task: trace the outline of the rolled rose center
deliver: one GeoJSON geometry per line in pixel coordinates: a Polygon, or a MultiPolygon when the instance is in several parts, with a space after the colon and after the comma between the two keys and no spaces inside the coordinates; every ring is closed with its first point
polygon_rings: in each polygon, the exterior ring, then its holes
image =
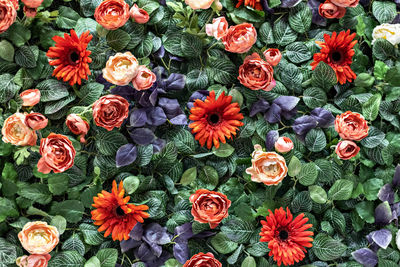
{"type": "Polygon", "coordinates": [[[30,243],[33,244],[38,247],[47,245],[51,240],[47,232],[41,229],[37,229],[39,230],[34,230],[29,232],[28,236],[28,240],[30,240],[30,243]]]}
{"type": "Polygon", "coordinates": [[[221,119],[219,114],[214,113],[214,114],[209,115],[208,117],[208,121],[211,125],[215,125],[219,124],[220,120],[221,119]]]}
{"type": "Polygon", "coordinates": [[[282,240],[287,240],[289,236],[288,232],[285,230],[280,230],[279,233],[279,238],[282,240]]]}
{"type": "Polygon", "coordinates": [[[15,124],[13,128],[12,126],[11,133],[11,135],[17,138],[19,138],[23,132],[23,127],[22,129],[21,125],[17,124],[15,124]]]}
{"type": "Polygon", "coordinates": [[[279,175],[280,171],[280,165],[275,162],[266,162],[264,166],[263,167],[263,172],[267,174],[268,176],[272,176],[274,177],[278,175],[279,175]]]}

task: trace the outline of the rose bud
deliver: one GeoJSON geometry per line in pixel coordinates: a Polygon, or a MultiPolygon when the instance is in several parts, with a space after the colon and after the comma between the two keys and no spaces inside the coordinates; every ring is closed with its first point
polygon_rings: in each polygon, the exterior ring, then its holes
{"type": "Polygon", "coordinates": [[[276,151],[280,152],[281,153],[286,153],[292,150],[294,146],[294,145],[291,139],[287,137],[279,137],[277,141],[275,143],[275,147],[276,151]]]}
{"type": "Polygon", "coordinates": [[[206,34],[209,36],[213,36],[215,39],[220,40],[222,37],[226,35],[228,28],[228,23],[225,17],[221,17],[217,18],[214,18],[212,24],[206,24],[206,34]]]}
{"type": "Polygon", "coordinates": [[[337,19],[341,18],[345,15],[346,11],[346,8],[338,6],[332,3],[328,0],[324,3],[319,5],[319,7],[318,11],[321,16],[328,19],[332,19],[337,18],[337,19]]]}
{"type": "Polygon", "coordinates": [[[23,101],[23,106],[33,106],[39,103],[41,94],[39,90],[37,89],[29,89],[20,93],[20,96],[23,101]]]}
{"type": "Polygon", "coordinates": [[[355,7],[359,4],[359,0],[330,0],[331,2],[337,6],[342,7],[355,7]]]}
{"type": "Polygon", "coordinates": [[[29,127],[34,130],[40,130],[46,127],[48,123],[48,119],[43,115],[40,113],[29,113],[31,114],[27,114],[25,118],[25,124],[29,127]]]}
{"type": "Polygon", "coordinates": [[[50,254],[45,254],[41,255],[37,254],[32,254],[34,255],[27,256],[25,255],[18,258],[17,257],[16,264],[17,266],[22,267],[47,267],[48,265],[48,261],[49,261],[51,257],[50,254]]]}
{"type": "Polygon", "coordinates": [[[79,116],[76,114],[69,114],[66,119],[66,124],[68,128],[69,128],[71,132],[77,135],[79,135],[81,144],[82,143],[86,143],[85,136],[89,130],[90,127],[89,126],[88,122],[84,120],[79,116]]]}
{"type": "Polygon", "coordinates": [[[143,24],[147,23],[148,22],[150,18],[148,13],[147,11],[143,9],[138,7],[137,4],[134,4],[132,8],[130,10],[130,17],[134,19],[136,23],[143,24]]]}
{"type": "Polygon", "coordinates": [[[21,0],[24,4],[26,6],[30,8],[37,8],[42,4],[43,0],[21,0]]]}
{"type": "Polygon", "coordinates": [[[185,0],[185,3],[189,6],[194,10],[199,9],[206,9],[210,8],[214,0],[185,0]]]}
{"type": "Polygon", "coordinates": [[[23,9],[23,11],[26,17],[31,18],[37,17],[36,16],[37,12],[37,8],[31,8],[27,6],[24,6],[23,9]]]}
{"type": "Polygon", "coordinates": [[[271,48],[269,49],[267,49],[263,54],[267,62],[272,66],[276,66],[280,62],[282,55],[279,49],[271,48]]]}
{"type": "Polygon", "coordinates": [[[339,158],[343,160],[347,160],[352,158],[356,156],[359,152],[360,151],[360,147],[356,146],[358,145],[352,141],[344,140],[345,141],[340,141],[337,145],[335,151],[339,158]]]}
{"type": "Polygon", "coordinates": [[[152,87],[152,86],[156,80],[156,75],[150,70],[145,66],[141,65],[142,66],[139,66],[137,75],[136,76],[132,81],[133,85],[135,89],[140,91],[142,90],[146,90],[152,87]]]}

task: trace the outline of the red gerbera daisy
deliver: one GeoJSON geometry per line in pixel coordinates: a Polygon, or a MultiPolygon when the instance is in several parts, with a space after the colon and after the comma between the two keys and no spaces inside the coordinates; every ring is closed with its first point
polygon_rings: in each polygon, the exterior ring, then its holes
{"type": "Polygon", "coordinates": [[[236,6],[236,8],[239,8],[243,3],[245,6],[249,6],[257,10],[263,10],[262,3],[261,5],[261,0],[238,0],[238,2],[236,6]]]}
{"type": "Polygon", "coordinates": [[[262,227],[260,235],[261,237],[260,242],[268,242],[268,248],[270,249],[269,256],[273,256],[279,267],[282,263],[285,265],[291,265],[302,260],[305,256],[306,251],[305,247],[311,248],[313,239],[309,236],[313,236],[313,231],[305,231],[313,226],[310,224],[304,224],[309,220],[302,214],[298,215],[295,219],[287,207],[286,211],[282,208],[275,210],[275,214],[269,209],[269,216],[265,217],[267,221],[261,221],[262,227]]]}
{"type": "Polygon", "coordinates": [[[338,82],[343,85],[347,81],[351,82],[352,80],[356,78],[356,74],[351,70],[350,66],[352,63],[352,58],[355,53],[353,48],[357,41],[358,40],[353,40],[357,33],[350,34],[350,30],[343,31],[338,34],[335,32],[332,33],[332,37],[325,33],[324,38],[325,42],[315,41],[321,48],[320,53],[314,53],[314,60],[311,64],[313,71],[318,64],[322,61],[326,63],[332,67],[336,74],[338,82]]]}
{"type": "Polygon", "coordinates": [[[193,121],[189,126],[192,130],[192,133],[196,134],[194,139],[199,140],[200,145],[203,146],[207,143],[207,148],[210,149],[213,143],[216,148],[219,148],[219,142],[226,143],[226,138],[231,139],[232,135],[236,135],[237,127],[244,124],[239,120],[243,120],[243,116],[240,112],[240,108],[238,103],[232,103],[232,96],[225,96],[224,91],[216,100],[216,95],[214,91],[211,91],[208,97],[204,101],[197,99],[194,103],[194,107],[191,108],[189,119],[193,121]]]}
{"type": "Polygon", "coordinates": [[[101,225],[98,230],[100,232],[105,231],[104,237],[106,237],[112,234],[112,239],[121,241],[129,239],[129,233],[138,222],[144,223],[144,218],[148,218],[149,214],[143,211],[148,210],[148,206],[142,205],[137,206],[133,204],[128,204],[130,196],[124,197],[125,191],[123,188],[123,182],[121,181],[118,188],[116,181],[113,181],[111,193],[103,190],[98,196],[93,198],[94,202],[92,206],[97,208],[91,212],[92,216],[92,220],[95,220],[94,225],[101,225]]]}
{"type": "Polygon", "coordinates": [[[53,76],[57,77],[57,79],[61,79],[65,82],[69,81],[69,85],[81,84],[81,79],[87,80],[89,75],[91,74],[88,64],[92,62],[92,60],[89,56],[91,51],[86,50],[89,42],[90,42],[93,36],[89,34],[89,31],[83,32],[79,38],[72,28],[69,34],[65,33],[63,38],[59,36],[54,36],[53,39],[56,43],[52,48],[51,46],[46,55],[51,59],[55,59],[48,63],[52,66],[57,66],[53,72],[53,76]]]}

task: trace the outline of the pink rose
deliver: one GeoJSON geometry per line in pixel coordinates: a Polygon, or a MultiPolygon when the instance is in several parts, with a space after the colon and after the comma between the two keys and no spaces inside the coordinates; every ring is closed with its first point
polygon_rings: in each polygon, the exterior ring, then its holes
{"type": "Polygon", "coordinates": [[[37,136],[35,131],[29,128],[25,121],[26,117],[23,113],[16,113],[5,119],[2,130],[2,141],[6,143],[10,143],[14,145],[21,146],[32,146],[36,145],[37,140],[37,136]]]}
{"type": "Polygon", "coordinates": [[[39,221],[29,222],[25,224],[22,230],[18,233],[18,237],[24,249],[28,251],[29,253],[34,254],[44,255],[49,253],[56,247],[59,242],[59,233],[56,227],[49,225],[45,222],[39,221]]]}
{"type": "Polygon", "coordinates": [[[31,8],[27,6],[24,6],[23,9],[25,16],[29,18],[33,18],[36,17],[37,12],[37,8],[31,8]]]}
{"type": "Polygon", "coordinates": [[[32,254],[34,255],[27,256],[25,255],[18,258],[17,257],[16,264],[17,266],[22,267],[47,267],[48,265],[48,261],[49,261],[51,257],[50,254],[39,255],[37,254],[32,254]]]}
{"type": "Polygon", "coordinates": [[[66,120],[66,124],[68,128],[69,128],[71,132],[77,135],[79,135],[81,144],[82,143],[86,143],[85,136],[89,130],[90,127],[89,126],[88,122],[84,120],[79,116],[76,114],[71,114],[67,116],[66,120]]]}
{"type": "Polygon", "coordinates": [[[17,16],[17,14],[15,6],[15,2],[8,0],[0,0],[0,8],[1,12],[0,17],[0,33],[2,33],[6,31],[15,21],[17,16]]]}
{"type": "Polygon", "coordinates": [[[208,36],[213,36],[218,40],[219,40],[224,36],[226,35],[228,28],[228,23],[225,17],[221,17],[217,18],[214,18],[212,24],[206,24],[206,32],[208,36]]]}
{"type": "Polygon", "coordinates": [[[29,89],[20,93],[20,96],[23,101],[23,106],[33,106],[39,103],[41,94],[39,90],[37,89],[29,89]]]}
{"type": "Polygon", "coordinates": [[[250,50],[255,43],[257,39],[257,34],[256,30],[252,24],[248,23],[243,23],[238,25],[230,27],[225,35],[223,36],[222,41],[225,47],[225,50],[234,53],[244,53],[250,50]]]}
{"type": "Polygon", "coordinates": [[[344,140],[345,141],[340,141],[337,145],[335,151],[339,158],[343,160],[347,160],[352,158],[356,156],[359,152],[360,151],[360,147],[356,146],[358,145],[352,141],[344,140]]]}
{"type": "Polygon", "coordinates": [[[24,4],[26,6],[30,8],[37,8],[42,4],[43,0],[21,0],[24,4]]]}
{"type": "Polygon", "coordinates": [[[185,0],[185,3],[189,6],[194,10],[199,9],[206,9],[210,8],[214,0],[185,0]]]}
{"type": "Polygon", "coordinates": [[[275,143],[275,147],[276,151],[280,152],[281,153],[285,153],[290,151],[293,149],[294,145],[291,139],[287,137],[279,137],[277,141],[275,143]]]}
{"type": "Polygon", "coordinates": [[[30,128],[34,130],[40,130],[46,127],[48,123],[48,119],[43,115],[40,113],[29,113],[31,114],[27,114],[25,118],[25,124],[30,128]]]}
{"type": "Polygon", "coordinates": [[[104,128],[110,131],[115,127],[120,127],[125,119],[128,117],[129,111],[129,102],[122,97],[118,95],[113,95],[112,94],[103,96],[99,99],[93,104],[93,119],[96,125],[104,128]]]}
{"type": "Polygon", "coordinates": [[[134,4],[132,8],[130,10],[130,17],[134,19],[136,23],[143,24],[148,22],[150,18],[148,13],[147,11],[143,9],[138,7],[137,4],[134,4]]]}
{"type": "Polygon", "coordinates": [[[253,54],[246,57],[243,63],[239,68],[239,74],[238,79],[241,84],[252,90],[259,90],[270,91],[275,87],[276,83],[273,77],[273,70],[272,66],[260,58],[260,57],[257,53],[253,53],[253,54]]]}
{"type": "Polygon", "coordinates": [[[330,0],[331,2],[337,6],[342,7],[355,7],[359,4],[359,0],[330,0]]]}
{"type": "Polygon", "coordinates": [[[337,6],[334,4],[329,1],[331,0],[326,0],[325,3],[321,4],[320,5],[318,11],[321,16],[326,18],[328,19],[341,18],[345,15],[346,11],[346,8],[344,7],[337,6]]]}
{"type": "Polygon", "coordinates": [[[270,65],[275,66],[280,62],[282,55],[279,49],[270,48],[270,49],[265,50],[263,54],[266,60],[270,65]]]}
{"type": "Polygon", "coordinates": [[[149,89],[153,85],[156,80],[156,75],[150,70],[145,66],[141,65],[142,66],[139,66],[137,75],[136,76],[132,81],[133,85],[136,90],[145,90],[149,89]]]}

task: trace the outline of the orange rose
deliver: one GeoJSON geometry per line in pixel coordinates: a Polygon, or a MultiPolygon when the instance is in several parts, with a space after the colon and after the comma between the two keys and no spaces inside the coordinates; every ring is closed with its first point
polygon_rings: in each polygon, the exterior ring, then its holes
{"type": "Polygon", "coordinates": [[[185,3],[189,6],[194,10],[199,9],[206,9],[210,8],[214,0],[185,0],[185,3]]]}
{"type": "Polygon", "coordinates": [[[37,254],[41,255],[50,253],[57,245],[59,242],[59,233],[56,227],[48,225],[46,222],[38,221],[33,222],[29,222],[24,225],[23,229],[19,232],[18,237],[21,243],[25,250],[26,250],[31,254],[37,254]]]}
{"type": "Polygon", "coordinates": [[[221,17],[217,18],[214,18],[212,24],[206,24],[206,34],[209,36],[214,36],[215,39],[219,40],[224,36],[226,35],[228,28],[228,23],[225,17],[221,17]]]}
{"type": "Polygon", "coordinates": [[[330,0],[331,2],[337,6],[342,7],[355,7],[359,4],[359,0],[330,0]]]}
{"type": "Polygon", "coordinates": [[[0,33],[4,32],[13,24],[16,19],[17,13],[16,11],[15,2],[8,0],[0,0],[0,11],[1,9],[0,16],[0,33]]]}
{"type": "Polygon", "coordinates": [[[123,0],[104,0],[95,10],[94,16],[96,20],[100,25],[109,30],[113,30],[117,29],[121,27],[128,21],[130,16],[129,11],[129,5],[123,0]]]}
{"type": "Polygon", "coordinates": [[[40,151],[41,157],[37,165],[38,171],[44,173],[49,173],[52,169],[56,173],[60,173],[65,171],[70,168],[74,165],[74,160],[76,153],[71,141],[65,136],[60,134],[51,133],[47,138],[42,138],[40,144],[40,151]]]}
{"type": "Polygon", "coordinates": [[[280,62],[282,55],[279,49],[271,48],[269,49],[267,49],[263,54],[267,62],[272,66],[276,66],[280,62]]]}
{"type": "Polygon", "coordinates": [[[36,132],[31,129],[27,126],[25,122],[26,116],[21,113],[15,113],[9,117],[5,120],[3,125],[2,132],[3,137],[2,138],[3,142],[8,143],[19,146],[32,146],[36,145],[37,137],[36,132]]]}
{"type": "Polygon", "coordinates": [[[255,145],[254,148],[255,150],[252,155],[252,167],[246,169],[246,173],[250,174],[252,181],[257,182],[261,182],[267,185],[276,185],[280,183],[287,174],[288,169],[284,158],[278,154],[274,152],[263,152],[260,145],[255,145]]]}
{"type": "Polygon", "coordinates": [[[46,127],[48,123],[48,119],[43,115],[40,113],[30,113],[25,116],[25,124],[30,128],[33,130],[40,130],[46,127]]]}
{"type": "Polygon", "coordinates": [[[71,114],[67,116],[66,120],[66,124],[68,128],[69,128],[71,132],[77,135],[79,135],[81,144],[82,143],[86,143],[85,136],[89,130],[90,128],[88,122],[84,120],[79,116],[76,114],[71,114]]]}
{"type": "Polygon", "coordinates": [[[276,151],[280,152],[281,153],[285,153],[290,151],[293,149],[294,145],[291,139],[287,137],[279,137],[277,141],[275,143],[275,147],[276,151]]]}
{"type": "Polygon", "coordinates": [[[326,0],[325,3],[321,4],[320,3],[319,9],[318,11],[321,16],[326,18],[328,19],[341,18],[345,15],[346,11],[346,8],[338,6],[337,6],[329,1],[331,0],[326,0]]]}
{"type": "Polygon", "coordinates": [[[335,120],[335,129],[339,134],[342,139],[349,140],[359,141],[368,136],[369,126],[368,128],[367,122],[361,114],[348,111],[337,116],[335,120]]]}
{"type": "Polygon", "coordinates": [[[33,106],[39,103],[41,94],[39,90],[37,89],[29,89],[20,93],[20,96],[23,101],[23,106],[33,106]]]}
{"type": "Polygon", "coordinates": [[[137,74],[139,64],[137,59],[129,51],[124,53],[118,53],[108,59],[106,66],[103,70],[103,77],[109,82],[121,86],[128,85],[137,74]]]}
{"type": "Polygon", "coordinates": [[[228,210],[232,202],[224,194],[217,192],[211,191],[204,189],[200,189],[190,196],[189,200],[193,204],[191,212],[193,216],[195,221],[202,223],[209,223],[211,229],[216,228],[221,221],[228,216],[228,210]]]}
{"type": "Polygon", "coordinates": [[[354,157],[359,153],[360,149],[357,145],[357,144],[352,141],[351,141],[343,140],[345,141],[340,141],[337,145],[335,151],[339,158],[346,160],[350,159],[354,157]]]}
{"type": "Polygon", "coordinates": [[[36,17],[37,12],[37,8],[30,8],[26,6],[24,6],[23,9],[25,16],[29,18],[33,18],[36,17]]]}
{"type": "Polygon", "coordinates": [[[246,57],[243,63],[239,68],[239,74],[238,79],[241,84],[252,90],[259,90],[270,91],[277,84],[273,78],[273,69],[270,64],[262,60],[257,53],[253,53],[253,54],[246,57]]]}
{"type": "Polygon", "coordinates": [[[26,6],[30,8],[37,8],[42,4],[43,0],[21,0],[24,4],[26,6]]]}
{"type": "Polygon", "coordinates": [[[185,267],[222,267],[222,263],[217,260],[212,253],[207,253],[205,254],[200,252],[200,253],[194,255],[182,266],[185,267]]]}
{"type": "Polygon", "coordinates": [[[141,65],[142,66],[139,66],[137,75],[136,76],[132,81],[133,85],[136,90],[146,90],[152,87],[152,86],[156,80],[156,75],[150,70],[145,66],[141,65]]]}
{"type": "Polygon", "coordinates": [[[148,13],[147,11],[143,9],[138,7],[137,4],[134,4],[132,8],[130,10],[130,17],[134,19],[136,23],[143,24],[148,22],[150,18],[148,13]]]}
{"type": "Polygon", "coordinates": [[[25,255],[21,257],[17,258],[16,263],[17,266],[22,267],[47,267],[48,265],[48,261],[50,260],[51,256],[48,254],[41,255],[35,254],[28,256],[25,255]]]}
{"type": "Polygon", "coordinates": [[[125,119],[128,117],[129,109],[129,104],[127,100],[120,96],[116,95],[107,95],[102,97],[93,104],[93,118],[97,126],[102,127],[110,131],[115,127],[120,127],[125,119]]]}
{"type": "Polygon", "coordinates": [[[225,47],[225,50],[234,53],[244,53],[250,50],[255,43],[257,39],[257,34],[256,30],[252,24],[248,23],[243,23],[238,25],[230,27],[227,32],[225,36],[223,36],[222,41],[225,47]]]}

